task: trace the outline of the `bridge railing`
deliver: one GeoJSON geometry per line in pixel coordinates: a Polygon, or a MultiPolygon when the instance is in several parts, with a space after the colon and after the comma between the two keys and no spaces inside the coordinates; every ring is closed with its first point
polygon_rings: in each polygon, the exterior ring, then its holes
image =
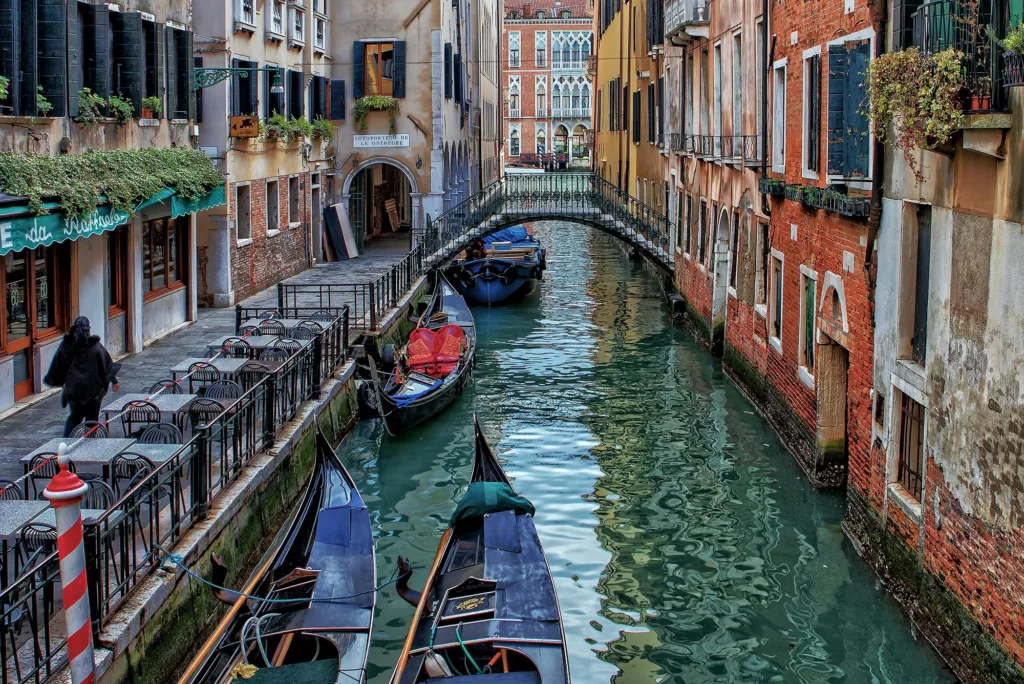
{"type": "Polygon", "coordinates": [[[511,173],[487,186],[480,192],[430,222],[426,229],[415,234],[415,244],[422,246],[425,263],[434,265],[455,255],[473,239],[489,231],[487,221],[490,217],[504,215],[512,220],[517,214],[535,219],[542,217],[588,218],[599,221],[606,215],[615,219],[615,229],[624,239],[642,244],[666,263],[670,263],[668,219],[665,215],[600,177],[590,173],[511,173]]]}

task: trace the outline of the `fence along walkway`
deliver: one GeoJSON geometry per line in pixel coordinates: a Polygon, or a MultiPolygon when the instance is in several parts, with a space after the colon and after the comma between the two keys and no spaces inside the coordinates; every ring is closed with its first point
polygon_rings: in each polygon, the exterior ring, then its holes
{"type": "Polygon", "coordinates": [[[647,255],[665,271],[671,273],[675,264],[669,249],[670,223],[665,215],[592,173],[515,174],[510,173],[431,222],[427,228],[416,236],[415,242],[423,251],[422,261],[425,268],[440,266],[455,256],[475,240],[509,226],[529,221],[552,220],[584,223],[614,235],[647,255]]]}

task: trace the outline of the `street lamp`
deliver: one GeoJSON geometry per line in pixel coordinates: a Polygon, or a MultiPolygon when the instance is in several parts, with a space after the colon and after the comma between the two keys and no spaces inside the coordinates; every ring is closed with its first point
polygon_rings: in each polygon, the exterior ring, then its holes
{"type": "Polygon", "coordinates": [[[270,93],[276,95],[283,95],[285,92],[282,82],[280,69],[275,69],[275,72],[273,76],[272,84],[270,89],[270,93]]]}
{"type": "Polygon", "coordinates": [[[236,75],[240,78],[248,78],[250,73],[271,72],[273,76],[270,92],[275,95],[284,94],[285,90],[282,83],[281,69],[276,67],[252,68],[201,68],[194,69],[192,78],[194,90],[199,90],[216,84],[236,75]]]}

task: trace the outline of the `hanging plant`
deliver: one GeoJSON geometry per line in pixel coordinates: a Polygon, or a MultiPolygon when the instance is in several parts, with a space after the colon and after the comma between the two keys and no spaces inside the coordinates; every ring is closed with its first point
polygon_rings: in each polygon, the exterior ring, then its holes
{"type": "Polygon", "coordinates": [[[0,76],[0,100],[6,100],[9,93],[8,89],[9,85],[9,79],[4,76],[0,76]]]}
{"type": "Polygon", "coordinates": [[[354,109],[355,127],[361,133],[366,131],[366,122],[370,111],[388,111],[390,119],[389,133],[394,135],[397,131],[397,117],[399,110],[398,100],[392,97],[383,95],[371,95],[359,99],[355,101],[354,109]]]}
{"type": "Polygon", "coordinates": [[[923,178],[920,164],[913,153],[918,149],[930,149],[947,143],[962,124],[963,118],[961,95],[964,89],[962,66],[963,54],[950,48],[933,54],[923,54],[916,47],[884,54],[871,62],[868,72],[869,96],[869,113],[875,135],[884,143],[892,145],[902,150],[904,158],[919,181],[923,178]]]}
{"type": "Polygon", "coordinates": [[[1000,39],[990,27],[985,28],[989,38],[1007,52],[1014,55],[1024,55],[1024,21],[1011,29],[1004,38],[1000,39]]]}
{"type": "Polygon", "coordinates": [[[175,187],[178,195],[187,200],[197,199],[225,182],[206,154],[191,148],[149,148],[138,150],[109,150],[63,155],[0,154],[0,191],[11,195],[28,197],[31,212],[41,214],[43,198],[55,198],[68,216],[84,216],[95,210],[105,200],[113,208],[131,212],[142,201],[169,187],[175,187]]]}
{"type": "Polygon", "coordinates": [[[43,93],[43,86],[38,84],[37,89],[36,101],[38,113],[42,116],[48,116],[49,111],[51,110],[53,106],[51,102],[47,99],[43,93]]]}
{"type": "Polygon", "coordinates": [[[329,142],[333,137],[335,129],[334,125],[329,121],[321,117],[317,117],[312,124],[313,128],[313,136],[320,139],[325,142],[329,142]]]}
{"type": "Polygon", "coordinates": [[[79,102],[79,115],[75,118],[79,122],[86,125],[94,125],[101,120],[103,116],[102,109],[108,103],[105,99],[88,88],[83,88],[78,92],[79,102]]]}

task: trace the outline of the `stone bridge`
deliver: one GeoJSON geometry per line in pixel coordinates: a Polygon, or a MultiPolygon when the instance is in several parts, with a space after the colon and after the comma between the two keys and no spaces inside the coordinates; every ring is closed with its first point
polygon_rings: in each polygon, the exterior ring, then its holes
{"type": "Polygon", "coordinates": [[[422,247],[423,267],[442,267],[474,241],[507,227],[533,221],[565,221],[588,225],[621,239],[668,274],[673,274],[674,264],[669,248],[669,225],[667,217],[593,173],[507,173],[504,177],[428,223],[427,228],[414,236],[414,245],[422,247]]]}

